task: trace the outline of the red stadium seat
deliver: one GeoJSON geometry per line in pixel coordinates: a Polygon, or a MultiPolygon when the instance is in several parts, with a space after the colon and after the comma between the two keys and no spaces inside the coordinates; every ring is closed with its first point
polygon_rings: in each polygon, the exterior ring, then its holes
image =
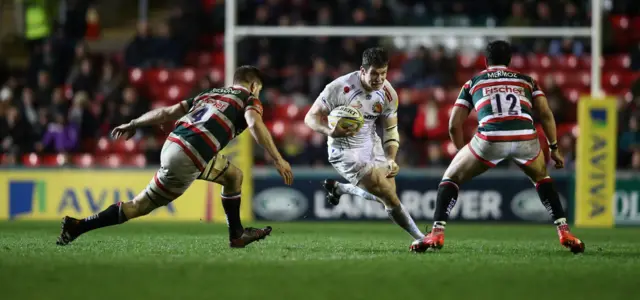
{"type": "Polygon", "coordinates": [[[22,163],[24,166],[31,167],[36,167],[41,165],[42,158],[37,154],[35,153],[29,153],[31,154],[27,154],[23,155],[22,159],[22,163]]]}
{"type": "Polygon", "coordinates": [[[557,71],[559,72],[553,72],[552,74],[554,82],[554,83],[560,87],[563,87],[567,82],[567,76],[565,76],[565,73],[561,71],[557,71]]]}
{"type": "Polygon", "coordinates": [[[452,159],[458,151],[453,143],[449,140],[445,140],[442,144],[441,142],[441,150],[444,156],[449,159],[452,159]]]}
{"type": "Polygon", "coordinates": [[[168,70],[164,69],[151,69],[146,71],[146,77],[148,78],[149,84],[155,84],[153,85],[159,84],[163,85],[168,83],[170,78],[170,74],[168,70]]]}
{"type": "Polygon", "coordinates": [[[225,63],[224,54],[224,52],[222,51],[216,51],[212,54],[211,59],[212,57],[212,65],[218,66],[222,66],[223,67],[225,63]]]}
{"type": "Polygon", "coordinates": [[[190,68],[186,68],[184,69],[171,71],[171,82],[178,83],[188,85],[192,85],[196,80],[196,73],[194,69],[190,68]]]}
{"type": "Polygon", "coordinates": [[[610,90],[615,89],[623,85],[622,82],[622,76],[615,72],[608,72],[602,74],[602,85],[603,89],[610,90]]]}
{"type": "Polygon", "coordinates": [[[460,95],[460,91],[461,87],[457,88],[449,88],[451,89],[447,90],[447,94],[445,96],[445,102],[449,102],[453,103],[457,101],[455,100],[458,99],[458,95],[460,95]]]}
{"type": "Polygon", "coordinates": [[[134,68],[134,69],[129,70],[129,83],[135,86],[142,86],[146,84],[146,79],[145,74],[142,70],[138,68],[134,68]]]}
{"type": "Polygon", "coordinates": [[[146,167],[147,164],[145,155],[141,153],[135,153],[137,154],[133,154],[125,156],[123,163],[123,165],[131,167],[137,167],[141,168],[146,167]]]}
{"type": "Polygon", "coordinates": [[[604,60],[604,69],[614,71],[621,71],[626,70],[630,67],[631,63],[631,60],[628,54],[622,54],[618,55],[614,55],[606,56],[604,60]]]}
{"type": "Polygon", "coordinates": [[[579,90],[581,89],[570,88],[568,89],[564,89],[563,91],[565,95],[570,102],[576,103],[579,99],[582,94],[587,92],[587,90],[583,91],[579,90]]]}
{"type": "Polygon", "coordinates": [[[74,166],[85,168],[91,167],[93,166],[95,162],[95,158],[91,154],[85,153],[86,154],[73,155],[71,159],[74,166]]]}
{"type": "Polygon", "coordinates": [[[112,144],[111,140],[105,137],[103,137],[99,139],[96,145],[96,153],[99,154],[107,153],[111,152],[112,144]]]}
{"type": "Polygon", "coordinates": [[[433,91],[433,95],[434,99],[438,102],[444,102],[446,99],[446,94],[444,89],[440,87],[436,87],[433,91]]]}
{"type": "Polygon", "coordinates": [[[539,82],[542,82],[544,78],[544,73],[542,76],[540,72],[534,71],[529,71],[527,74],[535,80],[539,82]]]}
{"type": "Polygon", "coordinates": [[[522,70],[528,68],[527,60],[522,56],[520,55],[514,55],[513,57],[512,55],[511,66],[512,68],[518,70],[522,70]]]}
{"type": "Polygon", "coordinates": [[[457,58],[457,65],[458,69],[472,69],[475,62],[475,57],[468,55],[458,55],[457,58]]]}
{"type": "Polygon", "coordinates": [[[42,157],[41,165],[46,166],[51,166],[49,167],[58,166],[62,166],[68,164],[68,158],[66,155],[62,154],[59,154],[55,155],[46,155],[42,157]]]}
{"type": "Polygon", "coordinates": [[[552,63],[552,58],[548,55],[542,55],[540,56],[539,57],[539,67],[543,69],[548,69],[554,67],[552,63]]]}
{"type": "Polygon", "coordinates": [[[112,151],[116,153],[130,153],[139,151],[140,145],[138,142],[133,140],[134,139],[124,140],[120,139],[118,140],[113,142],[113,146],[112,151]]]}
{"type": "Polygon", "coordinates": [[[313,131],[312,129],[311,129],[302,122],[296,122],[293,126],[294,131],[295,135],[301,139],[306,140],[310,137],[313,131]]]}
{"type": "Polygon", "coordinates": [[[387,80],[388,80],[393,83],[401,81],[403,79],[403,75],[400,69],[391,69],[390,71],[389,69],[387,80]]]}
{"type": "Polygon", "coordinates": [[[553,68],[557,69],[568,70],[573,70],[578,68],[581,66],[577,57],[573,55],[561,55],[563,56],[558,56],[553,58],[552,60],[553,68]]]}
{"type": "Polygon", "coordinates": [[[224,82],[224,69],[218,66],[212,68],[209,73],[209,76],[211,80],[214,84],[219,84],[223,82],[224,82]]]}
{"type": "Polygon", "coordinates": [[[266,124],[274,138],[279,139],[281,139],[288,128],[287,124],[288,123],[281,120],[277,119],[276,120],[267,124],[266,124]]]}
{"type": "Polygon", "coordinates": [[[111,168],[117,168],[121,166],[123,161],[123,157],[121,155],[115,154],[111,154],[107,155],[104,155],[97,157],[97,164],[102,167],[111,168]]]}
{"type": "Polygon", "coordinates": [[[390,56],[389,65],[392,66],[401,66],[407,59],[407,57],[406,53],[402,52],[400,53],[396,53],[390,56]]]}

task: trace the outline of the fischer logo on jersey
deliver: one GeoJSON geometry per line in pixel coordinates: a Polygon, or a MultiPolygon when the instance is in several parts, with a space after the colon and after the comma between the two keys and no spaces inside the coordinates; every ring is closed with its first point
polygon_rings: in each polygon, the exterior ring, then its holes
{"type": "Polygon", "coordinates": [[[522,96],[526,96],[524,88],[516,86],[508,86],[504,85],[506,86],[496,86],[483,88],[483,95],[488,96],[486,95],[491,95],[497,93],[509,93],[518,95],[522,96]]]}

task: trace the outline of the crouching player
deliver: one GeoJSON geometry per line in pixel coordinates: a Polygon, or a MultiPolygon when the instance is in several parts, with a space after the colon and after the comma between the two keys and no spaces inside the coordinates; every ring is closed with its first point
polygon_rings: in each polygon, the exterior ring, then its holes
{"type": "Polygon", "coordinates": [[[130,201],[113,204],[101,212],[83,219],[77,219],[67,216],[63,218],[62,231],[57,241],[57,245],[67,245],[81,235],[89,231],[103,227],[121,224],[129,220],[146,215],[158,207],[166,205],[182,195],[196,179],[222,184],[222,203],[227,218],[230,246],[236,248],[241,248],[255,241],[263,239],[272,231],[271,227],[261,228],[243,227],[240,217],[241,189],[243,178],[241,170],[232,164],[219,152],[234,138],[248,128],[257,142],[264,147],[274,160],[276,167],[287,185],[291,185],[293,178],[290,165],[282,158],[262,120],[262,105],[257,97],[262,87],[261,73],[257,68],[250,66],[242,66],[235,71],[233,86],[225,88],[215,88],[204,92],[193,98],[181,102],[172,106],[155,109],[128,123],[115,128],[111,134],[116,138],[130,139],[139,127],[155,125],[177,120],[176,127],[168,137],[161,151],[161,166],[145,190],[130,201]]]}
{"type": "Polygon", "coordinates": [[[430,248],[441,249],[444,244],[444,231],[451,210],[454,206],[458,197],[459,185],[481,174],[505,159],[513,160],[534,183],[543,204],[548,211],[557,228],[560,243],[575,253],[584,252],[584,243],[570,233],[565,214],[552,180],[547,171],[532,117],[534,112],[538,114],[545,134],[549,142],[552,157],[556,168],[563,168],[564,162],[557,145],[556,127],[553,114],[548,106],[546,97],[532,78],[507,68],[511,59],[510,45],[503,41],[494,41],[487,46],[486,55],[487,69],[475,76],[463,86],[450,118],[450,136],[458,151],[445,173],[438,189],[436,207],[432,231],[422,239],[414,241],[409,248],[413,251],[422,252],[430,248]],[[463,124],[472,108],[477,111],[479,122],[478,131],[469,144],[465,145],[463,139],[463,124]]]}
{"type": "Polygon", "coordinates": [[[382,203],[391,219],[415,239],[425,236],[418,228],[410,215],[401,203],[396,193],[395,177],[400,169],[395,161],[399,143],[399,137],[397,129],[397,110],[398,100],[396,92],[386,78],[388,67],[388,54],[383,48],[370,48],[363,51],[361,69],[344,75],[328,84],[312,106],[305,118],[305,122],[312,130],[328,135],[328,159],[340,175],[349,181],[349,183],[340,183],[330,179],[325,181],[324,186],[328,192],[327,199],[332,205],[337,205],[342,194],[356,195],[365,199],[382,203]],[[340,106],[350,106],[360,111],[365,119],[362,128],[357,132],[349,131],[339,126],[330,129],[327,124],[327,117],[333,109],[340,106]],[[382,141],[376,132],[375,122],[378,118],[382,119],[385,130],[382,141]]]}

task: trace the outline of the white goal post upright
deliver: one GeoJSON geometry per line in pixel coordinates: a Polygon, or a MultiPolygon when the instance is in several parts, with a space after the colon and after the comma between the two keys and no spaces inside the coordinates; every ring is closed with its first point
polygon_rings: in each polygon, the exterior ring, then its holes
{"type": "Polygon", "coordinates": [[[233,73],[236,67],[236,44],[238,39],[244,37],[292,37],[319,36],[344,37],[367,36],[387,37],[410,36],[437,36],[441,37],[454,36],[477,37],[477,36],[490,37],[500,36],[517,37],[590,37],[592,47],[591,64],[591,96],[595,98],[602,96],[601,89],[601,69],[602,39],[601,35],[602,21],[602,0],[592,0],[592,14],[591,27],[490,27],[403,27],[399,26],[393,27],[303,26],[280,27],[276,26],[237,26],[237,4],[235,0],[226,0],[225,5],[225,35],[224,39],[225,69],[225,85],[231,85],[233,73]]]}

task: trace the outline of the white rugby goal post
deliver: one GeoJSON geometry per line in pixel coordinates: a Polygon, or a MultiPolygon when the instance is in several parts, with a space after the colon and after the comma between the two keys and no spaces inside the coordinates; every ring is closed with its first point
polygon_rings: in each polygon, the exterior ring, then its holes
{"type": "Polygon", "coordinates": [[[225,14],[225,38],[224,43],[225,65],[225,85],[231,85],[234,71],[237,64],[236,60],[237,42],[240,38],[247,37],[311,37],[315,36],[336,37],[353,37],[360,36],[383,37],[445,37],[449,36],[466,37],[500,37],[504,38],[515,37],[570,37],[581,38],[590,37],[592,46],[591,61],[591,97],[598,97],[602,95],[601,84],[601,71],[602,39],[601,35],[602,19],[602,0],[592,0],[592,20],[591,27],[489,27],[363,27],[303,26],[280,27],[276,26],[237,26],[237,4],[235,0],[226,1],[225,14]]]}

